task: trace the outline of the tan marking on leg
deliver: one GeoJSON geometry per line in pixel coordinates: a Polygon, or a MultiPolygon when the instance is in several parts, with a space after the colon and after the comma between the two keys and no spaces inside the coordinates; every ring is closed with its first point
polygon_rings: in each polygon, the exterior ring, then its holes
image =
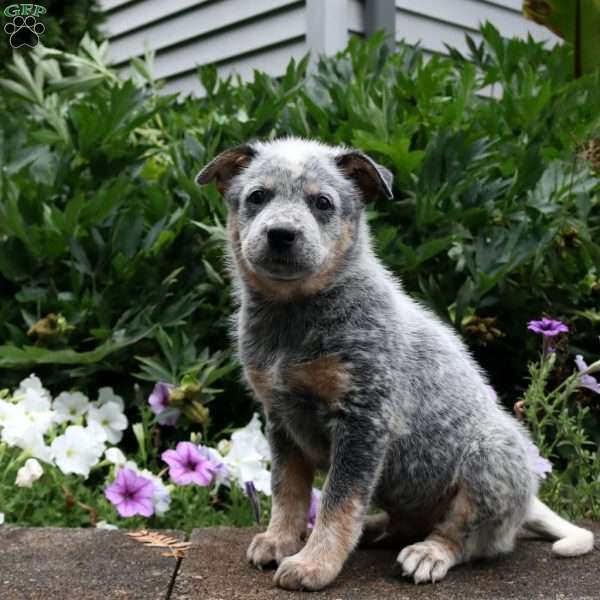
{"type": "Polygon", "coordinates": [[[462,487],[459,487],[456,494],[451,502],[447,513],[443,520],[435,526],[433,532],[425,539],[436,541],[446,547],[449,551],[458,556],[462,553],[466,526],[472,520],[474,509],[472,502],[462,487]]]}
{"type": "Polygon", "coordinates": [[[449,505],[447,512],[440,522],[436,524],[432,532],[423,541],[406,546],[400,553],[397,560],[401,565],[405,574],[413,577],[415,583],[432,582],[438,581],[444,578],[448,570],[455,565],[468,559],[468,551],[465,547],[468,533],[468,525],[474,518],[474,506],[463,487],[459,486],[449,505]]]}
{"type": "Polygon", "coordinates": [[[456,495],[456,487],[442,495],[430,498],[428,502],[420,508],[404,509],[389,504],[383,507],[389,513],[389,522],[385,538],[378,545],[383,547],[396,548],[403,547],[424,539],[434,531],[435,526],[445,520],[456,495]]]}
{"type": "Polygon", "coordinates": [[[227,226],[234,259],[240,275],[245,283],[257,291],[267,299],[274,301],[286,301],[296,297],[306,297],[314,295],[326,288],[332,282],[351,243],[354,232],[354,228],[351,223],[345,222],[342,227],[342,232],[329,259],[319,273],[305,279],[292,281],[272,280],[255,272],[244,258],[241,249],[241,241],[237,217],[230,213],[227,226]]]}
{"type": "Polygon", "coordinates": [[[358,541],[362,528],[362,519],[364,511],[363,503],[356,497],[352,496],[337,506],[335,512],[321,511],[321,519],[317,519],[314,532],[314,541],[308,550],[316,556],[327,556],[324,552],[330,552],[334,562],[343,563],[358,541]]]}
{"type": "Polygon", "coordinates": [[[281,481],[273,496],[271,520],[268,529],[281,533],[291,532],[295,535],[305,535],[310,501],[314,469],[302,455],[297,453],[281,466],[281,481]]]}
{"type": "Polygon", "coordinates": [[[362,502],[356,497],[352,496],[337,506],[334,512],[320,510],[315,527],[305,547],[298,554],[284,560],[277,571],[274,578],[276,584],[287,589],[303,589],[316,590],[321,589],[331,583],[339,573],[348,556],[358,542],[362,528],[362,520],[364,509],[362,502]]]}
{"type": "Polygon", "coordinates": [[[351,379],[350,374],[340,361],[338,357],[331,355],[320,357],[314,360],[291,367],[286,372],[288,383],[293,387],[305,389],[323,400],[332,411],[339,410],[344,396],[351,390],[351,379]]]}
{"type": "Polygon", "coordinates": [[[297,553],[302,547],[305,538],[314,469],[301,454],[297,453],[290,457],[280,468],[278,484],[273,491],[271,518],[266,532],[256,535],[249,548],[247,554],[248,560],[257,566],[261,566],[274,561],[279,563],[286,557],[297,553]]]}
{"type": "Polygon", "coordinates": [[[273,399],[272,393],[273,387],[273,379],[270,373],[266,370],[250,368],[245,368],[244,371],[246,377],[255,394],[262,403],[267,413],[270,411],[273,399]]]}

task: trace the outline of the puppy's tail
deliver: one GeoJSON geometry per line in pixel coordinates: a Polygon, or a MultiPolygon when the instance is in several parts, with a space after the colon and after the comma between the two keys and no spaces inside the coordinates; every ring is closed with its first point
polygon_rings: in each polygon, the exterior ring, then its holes
{"type": "Polygon", "coordinates": [[[591,531],[578,527],[562,518],[536,497],[532,496],[524,524],[527,529],[551,539],[556,540],[552,547],[553,553],[561,557],[570,557],[582,555],[591,552],[594,546],[594,536],[591,531]]]}

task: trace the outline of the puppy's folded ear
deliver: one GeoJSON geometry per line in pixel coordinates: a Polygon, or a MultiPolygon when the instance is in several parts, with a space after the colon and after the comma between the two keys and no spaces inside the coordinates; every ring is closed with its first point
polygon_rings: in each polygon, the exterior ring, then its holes
{"type": "Polygon", "coordinates": [[[214,180],[220,193],[224,193],[229,185],[231,179],[240,172],[243,168],[247,167],[249,163],[256,154],[256,150],[250,144],[243,144],[224,151],[207,164],[197,175],[195,180],[199,184],[206,184],[214,180]]]}
{"type": "Polygon", "coordinates": [[[335,159],[336,164],[344,174],[355,182],[357,186],[361,189],[367,199],[372,200],[376,198],[380,192],[388,199],[393,199],[392,185],[393,183],[393,175],[389,170],[378,164],[365,154],[356,150],[352,150],[339,155],[335,159]]]}

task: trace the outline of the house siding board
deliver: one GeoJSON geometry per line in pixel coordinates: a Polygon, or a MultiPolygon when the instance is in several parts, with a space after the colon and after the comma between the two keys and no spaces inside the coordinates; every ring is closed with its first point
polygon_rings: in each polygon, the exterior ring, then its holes
{"type": "Polygon", "coordinates": [[[347,25],[349,32],[363,34],[364,32],[364,0],[348,0],[347,25]]]}
{"type": "MultiPolygon", "coordinates": [[[[251,3],[246,0],[229,0],[225,2],[218,2],[209,4],[155,23],[124,36],[119,36],[111,42],[111,55],[116,65],[144,53],[146,47],[150,47],[154,50],[159,50],[188,42],[192,43],[202,37],[214,36],[218,31],[238,25],[242,28],[244,23],[251,19],[267,19],[273,11],[282,10],[302,3],[292,0],[255,0],[251,3]]],[[[293,14],[286,18],[294,18],[293,14]]]]}
{"type": "MultiPolygon", "coordinates": [[[[151,24],[168,20],[192,9],[215,4],[214,0],[138,0],[133,3],[118,7],[109,14],[106,26],[106,31],[110,37],[115,37],[151,24]]],[[[101,5],[105,6],[107,0],[102,0],[101,5]]]]}
{"type": "Polygon", "coordinates": [[[405,38],[408,43],[414,43],[413,40],[420,39],[423,47],[438,52],[446,52],[444,42],[461,50],[465,49],[464,36],[457,36],[457,28],[472,35],[475,39],[480,39],[476,32],[482,23],[489,21],[506,37],[516,36],[524,38],[530,33],[534,39],[541,41],[546,40],[554,44],[559,39],[545,28],[525,19],[520,10],[520,0],[452,0],[418,0],[395,0],[397,15],[397,39],[405,38]],[[413,31],[413,27],[422,27],[422,31],[413,31]],[[419,17],[429,22],[427,26],[423,21],[419,21],[419,17]]]}
{"type": "Polygon", "coordinates": [[[101,8],[107,12],[124,5],[131,3],[131,0],[100,0],[99,4],[101,8]]]}
{"type": "MultiPolygon", "coordinates": [[[[446,44],[455,48],[461,52],[467,52],[468,48],[465,39],[466,30],[459,26],[437,20],[432,19],[419,15],[402,11],[397,11],[396,18],[396,38],[398,42],[402,41],[410,45],[419,45],[426,50],[435,53],[447,53],[446,44]]],[[[482,38],[478,33],[468,32],[477,43],[482,38]]]]}
{"type": "Polygon", "coordinates": [[[163,78],[168,77],[189,71],[202,64],[220,62],[242,56],[248,53],[304,36],[305,32],[303,6],[291,10],[281,13],[232,29],[216,33],[180,47],[170,48],[157,54],[154,64],[154,73],[157,78],[163,78]]]}
{"type": "MultiPolygon", "coordinates": [[[[275,76],[281,75],[291,57],[299,58],[309,50],[312,42],[324,43],[328,40],[314,40],[315,32],[307,32],[307,4],[313,0],[99,0],[107,15],[106,31],[111,43],[111,55],[115,64],[124,71],[129,60],[144,53],[146,49],[155,50],[155,77],[167,79],[165,90],[198,91],[200,87],[195,71],[199,64],[216,63],[223,74],[235,71],[245,78],[251,77],[254,67],[275,76]]],[[[396,40],[414,44],[419,43],[428,53],[447,53],[446,44],[466,52],[465,32],[477,40],[481,39],[477,31],[480,23],[489,20],[506,36],[526,36],[529,32],[535,39],[556,42],[557,38],[547,30],[521,16],[521,0],[390,0],[396,4],[396,40]]],[[[338,25],[342,22],[348,36],[365,35],[365,0],[347,0],[346,10],[330,22],[338,25]]]]}
{"type": "MultiPolygon", "coordinates": [[[[232,74],[240,75],[243,80],[252,80],[254,70],[265,71],[276,77],[284,75],[289,62],[293,58],[297,61],[301,60],[308,51],[304,38],[273,48],[268,48],[254,54],[219,65],[217,71],[222,78],[232,74]]],[[[181,75],[167,80],[163,89],[164,93],[171,93],[180,92],[186,95],[192,93],[199,97],[205,94],[195,70],[194,72],[181,75]]]]}

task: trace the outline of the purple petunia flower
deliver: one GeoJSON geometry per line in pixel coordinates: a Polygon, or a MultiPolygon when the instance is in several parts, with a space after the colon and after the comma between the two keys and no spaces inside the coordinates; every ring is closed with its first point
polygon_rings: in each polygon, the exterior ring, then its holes
{"type": "Polygon", "coordinates": [[[568,326],[560,321],[544,318],[540,320],[533,320],[528,323],[528,329],[536,333],[542,334],[545,337],[554,337],[563,332],[568,332],[569,330],[568,326]]]}
{"type": "Polygon", "coordinates": [[[600,383],[591,374],[584,373],[588,368],[588,366],[581,355],[577,355],[575,359],[576,364],[578,369],[581,374],[579,378],[578,386],[588,389],[600,395],[600,383]]]}
{"type": "Polygon", "coordinates": [[[321,491],[313,487],[311,494],[311,500],[309,509],[307,527],[310,529],[314,528],[318,512],[321,495],[321,491]]]}
{"type": "Polygon", "coordinates": [[[176,423],[180,415],[180,410],[170,406],[169,401],[170,392],[174,387],[173,385],[165,382],[159,381],[155,385],[148,399],[148,403],[151,409],[157,416],[157,420],[159,424],[172,426],[176,423]],[[169,412],[163,415],[167,411],[169,412]]]}
{"type": "Polygon", "coordinates": [[[118,471],[115,481],[105,489],[105,495],[110,502],[115,506],[120,516],[125,517],[131,517],[137,515],[148,517],[152,516],[154,512],[154,507],[152,499],[155,490],[154,484],[151,480],[141,476],[131,469],[125,468],[118,471]]]}
{"type": "Polygon", "coordinates": [[[528,329],[543,336],[543,346],[542,353],[544,357],[555,351],[553,340],[558,334],[569,331],[568,326],[560,321],[544,318],[537,321],[533,320],[528,323],[528,329]]]}
{"type": "Polygon", "coordinates": [[[228,467],[223,461],[222,457],[217,450],[199,444],[198,449],[200,453],[205,459],[209,460],[213,463],[214,475],[214,482],[219,485],[222,484],[229,485],[230,472],[228,467]]]}
{"type": "Polygon", "coordinates": [[[177,484],[184,486],[193,483],[203,486],[207,486],[212,483],[216,470],[217,466],[215,461],[204,456],[200,451],[196,445],[191,442],[179,442],[174,450],[167,450],[163,452],[161,456],[163,461],[169,465],[169,474],[172,481],[177,484]]]}
{"type": "Polygon", "coordinates": [[[540,455],[539,450],[535,444],[528,439],[526,440],[527,448],[527,458],[532,471],[541,479],[545,479],[548,473],[552,472],[552,465],[549,460],[540,455]]]}
{"type": "Polygon", "coordinates": [[[260,522],[260,502],[256,488],[252,481],[247,481],[244,485],[246,494],[250,501],[252,507],[254,520],[258,525],[260,522]]]}

